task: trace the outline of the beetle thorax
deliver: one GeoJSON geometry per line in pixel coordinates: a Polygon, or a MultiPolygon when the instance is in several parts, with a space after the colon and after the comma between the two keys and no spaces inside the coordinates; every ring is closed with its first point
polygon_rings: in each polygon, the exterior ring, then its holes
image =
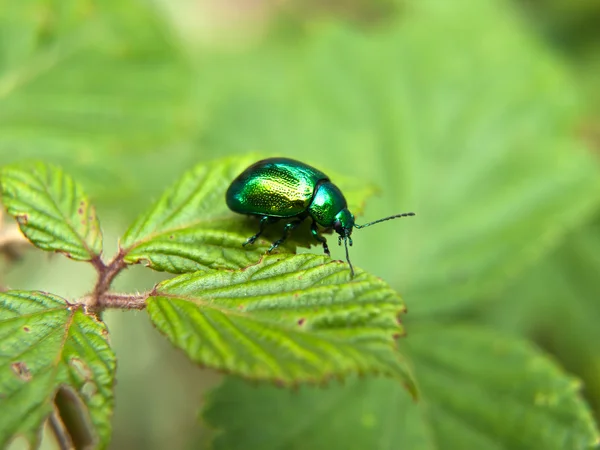
{"type": "Polygon", "coordinates": [[[310,215],[320,226],[328,228],[333,227],[336,220],[341,219],[340,213],[344,210],[348,210],[346,200],[342,193],[336,185],[328,181],[325,181],[318,184],[308,209],[310,215]]]}
{"type": "Polygon", "coordinates": [[[342,237],[348,237],[351,235],[354,225],[354,216],[347,208],[343,208],[336,216],[333,226],[334,230],[342,237]]]}

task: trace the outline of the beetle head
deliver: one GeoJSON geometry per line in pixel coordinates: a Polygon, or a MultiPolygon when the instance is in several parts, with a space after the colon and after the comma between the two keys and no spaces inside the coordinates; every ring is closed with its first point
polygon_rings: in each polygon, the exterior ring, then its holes
{"type": "Polygon", "coordinates": [[[335,220],[333,224],[333,228],[340,236],[340,238],[349,238],[352,232],[354,225],[354,217],[352,213],[346,208],[344,208],[335,216],[335,220]]]}
{"type": "Polygon", "coordinates": [[[346,257],[348,263],[350,267],[351,275],[353,278],[354,274],[354,270],[349,258],[348,248],[348,244],[352,245],[352,240],[350,236],[352,232],[354,225],[354,217],[350,211],[346,208],[344,208],[336,215],[335,220],[333,226],[334,230],[339,234],[338,240],[338,244],[341,245],[343,239],[345,245],[346,257]]]}

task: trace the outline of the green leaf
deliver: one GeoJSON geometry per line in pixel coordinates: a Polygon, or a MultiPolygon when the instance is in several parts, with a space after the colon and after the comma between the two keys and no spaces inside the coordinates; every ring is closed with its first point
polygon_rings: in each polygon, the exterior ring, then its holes
{"type": "Polygon", "coordinates": [[[120,244],[126,253],[125,259],[127,263],[134,264],[144,261],[154,269],[178,273],[189,272],[208,267],[219,267],[232,268],[246,266],[257,261],[267,248],[268,242],[262,238],[254,246],[242,247],[243,242],[256,232],[245,218],[230,211],[225,204],[225,191],[229,183],[250,164],[259,158],[253,157],[222,160],[208,165],[201,164],[182,176],[174,186],[167,191],[151,210],[139,217],[126,232],[120,244]]]}
{"type": "MultiPolygon", "coordinates": [[[[155,270],[181,273],[210,268],[241,268],[257,262],[270,246],[272,241],[280,237],[281,227],[271,227],[254,245],[242,246],[246,239],[258,232],[258,221],[230,212],[225,201],[225,192],[231,181],[248,166],[261,158],[254,156],[225,159],[199,165],[181,177],[179,181],[165,193],[149,212],[140,216],[124,235],[120,245],[126,252],[125,261],[131,265],[144,261],[155,270]]],[[[357,186],[341,176],[340,187],[344,188],[350,203],[359,207],[375,190],[369,185],[357,186]]],[[[311,237],[308,228],[300,227],[279,251],[294,252],[297,244],[307,247],[318,243],[311,237]]]]}
{"type": "Polygon", "coordinates": [[[403,332],[398,316],[405,310],[400,297],[382,281],[359,269],[351,280],[348,265],[323,256],[305,255],[273,255],[264,257],[260,263],[238,271],[209,271],[183,275],[161,283],[148,302],[148,312],[153,323],[176,346],[184,350],[191,359],[202,365],[235,374],[249,379],[266,380],[288,385],[304,382],[320,382],[352,374],[378,373],[399,378],[412,393],[416,393],[411,376],[401,356],[394,351],[395,339],[403,332]]]}
{"type": "Polygon", "coordinates": [[[587,406],[580,396],[581,382],[566,374],[554,362],[529,343],[505,334],[474,326],[456,326],[452,327],[432,326],[416,330],[407,344],[423,392],[424,402],[437,442],[448,442],[452,448],[510,448],[515,450],[536,448],[553,449],[584,449],[600,444],[600,436],[587,406]]]}
{"type": "Polygon", "coordinates": [[[600,303],[598,299],[598,275],[600,271],[600,221],[596,221],[570,235],[559,249],[541,261],[496,296],[483,313],[485,321],[510,332],[528,335],[558,357],[566,368],[583,379],[585,387],[584,391],[595,411],[596,417],[600,418],[600,355],[597,343],[600,342],[600,328],[597,323],[600,316],[600,303]]]}
{"type": "Polygon", "coordinates": [[[442,327],[436,326],[416,330],[403,342],[408,346],[423,399],[414,404],[398,385],[386,380],[355,380],[343,386],[332,386],[327,389],[305,387],[296,392],[267,387],[258,388],[229,379],[212,394],[204,412],[204,418],[221,432],[214,443],[216,449],[251,448],[250,443],[260,443],[260,449],[379,449],[482,449],[584,449],[600,443],[600,438],[586,406],[579,396],[579,383],[560,369],[544,355],[527,343],[482,328],[467,326],[442,327]]]}
{"type": "Polygon", "coordinates": [[[261,449],[362,450],[366,449],[387,450],[430,450],[435,448],[430,431],[420,409],[405,391],[393,380],[373,378],[365,379],[351,379],[341,383],[332,383],[325,387],[302,386],[292,391],[272,386],[253,386],[242,380],[229,376],[222,385],[207,396],[203,417],[207,423],[219,430],[212,447],[216,450],[231,449],[261,449]]]}
{"type": "Polygon", "coordinates": [[[115,357],[107,341],[107,329],[103,323],[84,313],[81,308],[53,295],[39,292],[9,291],[0,294],[0,424],[0,447],[4,448],[11,439],[19,435],[23,435],[32,446],[38,446],[41,433],[40,428],[44,419],[53,411],[53,402],[59,388],[67,388],[75,397],[71,401],[84,404],[84,419],[91,428],[93,438],[100,449],[108,445],[111,429],[110,422],[113,406],[113,388],[115,369],[115,357]]]}
{"type": "Polygon", "coordinates": [[[580,128],[583,109],[577,98],[577,88],[560,61],[528,34],[521,21],[506,1],[453,1],[451,6],[435,0],[412,1],[409,13],[372,31],[323,22],[304,29],[300,34],[244,52],[202,58],[198,81],[203,107],[213,113],[200,145],[210,151],[243,153],[249,148],[285,149],[287,155],[304,159],[314,159],[363,181],[377,181],[383,190],[382,201],[369,208],[366,221],[405,211],[417,212],[416,218],[389,222],[354,233],[354,257],[364,268],[393,282],[411,302],[411,318],[466,306],[493,293],[561,242],[566,232],[586,221],[600,203],[600,174],[595,156],[584,145],[574,131],[580,128]]]}
{"type": "Polygon", "coordinates": [[[2,191],[2,200],[9,214],[16,218],[22,231],[32,243],[43,250],[60,252],[76,260],[88,261],[98,257],[102,252],[102,236],[98,219],[94,208],[80,186],[71,177],[55,167],[39,163],[34,165],[24,166],[8,166],[0,169],[0,184],[2,191]]]}

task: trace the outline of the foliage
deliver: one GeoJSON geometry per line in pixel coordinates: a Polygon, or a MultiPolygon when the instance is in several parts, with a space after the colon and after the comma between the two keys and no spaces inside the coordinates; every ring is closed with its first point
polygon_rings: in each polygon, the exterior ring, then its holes
{"type": "Polygon", "coordinates": [[[62,252],[76,260],[89,261],[100,256],[102,252],[102,236],[99,223],[93,206],[90,206],[89,200],[69,176],[65,176],[60,170],[39,164],[25,170],[6,168],[2,171],[2,199],[9,213],[17,219],[24,235],[43,250],[62,252]]]}
{"type": "Polygon", "coordinates": [[[223,426],[225,432],[217,437],[214,448],[263,448],[325,448],[334,441],[337,448],[355,449],[374,448],[380,449],[491,448],[529,449],[541,447],[546,449],[587,448],[592,444],[593,427],[582,403],[572,395],[579,389],[579,382],[564,376],[558,367],[537,350],[521,340],[473,326],[456,325],[427,327],[415,330],[406,341],[424,397],[416,406],[398,386],[385,380],[353,380],[340,386],[323,389],[307,387],[295,392],[266,387],[251,389],[236,380],[229,380],[210,397],[205,417],[209,422],[223,426]],[[239,405],[235,415],[228,414],[232,405],[239,405]]]}
{"type": "Polygon", "coordinates": [[[96,440],[99,447],[106,447],[111,435],[110,421],[114,405],[113,388],[115,373],[115,356],[107,341],[108,332],[105,325],[93,317],[84,313],[81,308],[53,295],[39,292],[10,291],[0,294],[0,390],[0,424],[0,444],[3,448],[13,436],[22,435],[33,445],[38,445],[40,436],[39,429],[44,419],[53,412],[55,396],[58,390],[73,389],[68,401],[72,403],[82,402],[85,406],[83,417],[91,422],[93,435],[81,437],[78,446],[88,446],[96,440]]]}
{"type": "Polygon", "coordinates": [[[363,271],[350,278],[347,265],[334,262],[323,256],[298,255],[289,257],[266,256],[258,264],[235,272],[205,271],[177,277],[157,285],[148,302],[148,311],[153,322],[177,346],[184,349],[193,359],[204,365],[242,374],[248,378],[272,380],[282,384],[295,384],[303,380],[321,381],[334,376],[340,377],[348,372],[367,373],[371,372],[398,376],[415,396],[416,391],[407,369],[393,349],[393,334],[401,332],[398,322],[404,307],[399,296],[383,282],[363,271]]]}
{"type": "MultiPolygon", "coordinates": [[[[155,270],[181,273],[208,268],[234,268],[245,267],[258,260],[270,246],[270,242],[261,237],[252,247],[241,247],[239,243],[254,234],[255,223],[241,220],[231,220],[231,212],[225,204],[223,194],[231,181],[249,165],[259,159],[255,154],[244,158],[233,158],[214,164],[199,165],[179,180],[147,213],[140,216],[126,232],[120,244],[126,251],[125,261],[131,264],[144,262],[155,270]]],[[[373,191],[369,186],[356,187],[342,178],[340,186],[349,197],[351,206],[361,204],[373,191]]],[[[293,252],[297,247],[290,242],[281,247],[293,252]]],[[[305,232],[305,237],[299,241],[307,248],[311,244],[305,232]]]]}
{"type": "Polygon", "coordinates": [[[56,411],[75,443],[84,424],[71,430],[57,399],[64,384],[71,386],[84,405],[80,416],[90,416],[93,428],[85,431],[99,447],[107,447],[110,431],[108,421],[112,413],[114,355],[106,340],[106,328],[97,315],[106,308],[145,308],[156,327],[198,364],[252,379],[267,380],[283,384],[317,383],[354,374],[378,373],[396,377],[416,396],[414,381],[400,354],[395,351],[395,340],[402,331],[399,319],[405,308],[399,296],[384,282],[360,270],[352,279],[347,263],[333,262],[322,256],[304,255],[256,256],[256,260],[242,254],[244,237],[253,234],[250,225],[222,208],[211,209],[217,198],[224,199],[226,180],[244,168],[248,161],[225,160],[192,169],[149,213],[142,215],[125,235],[116,257],[107,264],[100,259],[102,239],[95,214],[80,186],[59,169],[39,163],[31,167],[6,166],[0,173],[0,183],[6,208],[18,221],[22,231],[33,244],[43,249],[63,253],[74,259],[92,262],[98,273],[98,282],[90,296],[72,303],[43,292],[9,291],[3,294],[0,318],[2,360],[0,409],[3,415],[0,445],[4,446],[14,435],[23,434],[36,445],[42,420],[56,411]],[[162,283],[142,296],[120,296],[107,292],[113,279],[128,264],[136,264],[141,258],[130,254],[140,249],[140,242],[153,251],[161,246],[165,235],[186,234],[189,261],[210,261],[214,246],[224,255],[214,266],[242,268],[236,271],[212,270],[205,266],[182,266],[165,257],[175,272],[190,272],[162,283]],[[212,223],[217,213],[217,227],[208,233],[197,224],[212,223]],[[210,245],[206,243],[206,233],[212,238],[210,245]]]}
{"type": "Polygon", "coordinates": [[[600,379],[597,375],[600,371],[600,360],[595,356],[596,344],[600,338],[600,331],[596,325],[596,319],[600,311],[600,305],[597,300],[597,275],[600,270],[600,224],[597,220],[568,236],[560,248],[519,277],[508,287],[503,307],[496,305],[482,312],[483,318],[497,327],[511,332],[534,336],[555,353],[565,365],[584,380],[586,391],[597,414],[600,415],[600,379]],[[557,323],[568,329],[569,333],[557,333],[557,323]],[[546,311],[543,317],[538,317],[541,309],[546,311]]]}
{"type": "MultiPolygon", "coordinates": [[[[0,7],[0,156],[3,204],[36,246],[92,263],[97,272],[97,282],[86,295],[73,298],[73,276],[64,269],[50,288],[66,299],[32,290],[0,293],[0,418],[1,445],[17,434],[37,443],[40,421],[51,413],[54,394],[68,392],[85,413],[85,427],[102,446],[109,441],[115,359],[105,337],[107,319],[120,365],[119,383],[157,401],[186,379],[188,391],[210,376],[178,364],[132,331],[134,318],[144,316],[193,362],[247,379],[302,386],[292,390],[230,378],[209,395],[202,417],[217,431],[216,448],[413,448],[586,448],[599,443],[588,401],[599,412],[597,329],[597,216],[600,194],[597,159],[580,140],[580,129],[588,130],[597,76],[586,74],[588,96],[546,44],[538,39],[508,1],[409,2],[391,11],[375,25],[363,27],[329,19],[279,23],[260,43],[229,51],[199,50],[162,11],[138,2],[75,0],[31,0],[0,7]],[[359,214],[375,180],[382,194],[365,211],[372,219],[409,209],[417,212],[417,218],[355,233],[352,259],[363,267],[356,280],[348,280],[343,264],[303,253],[312,243],[306,230],[299,229],[277,255],[262,257],[277,228],[250,248],[239,245],[256,230],[256,222],[229,213],[221,199],[230,178],[257,157],[248,151],[289,156],[310,162],[333,176],[359,214]],[[119,294],[109,290],[118,274],[139,262],[173,277],[140,294],[119,294]],[[105,262],[98,219],[83,186],[98,205],[106,237],[124,233],[114,259],[105,262]],[[401,382],[412,388],[413,375],[421,397],[414,403],[401,382]],[[145,309],[149,315],[112,314],[111,309],[145,309]],[[155,380],[151,372],[176,366],[169,378],[155,380]],[[561,365],[583,379],[587,403],[579,395],[579,383],[561,365]],[[130,365],[140,354],[146,355],[138,373],[130,365]],[[40,159],[46,163],[8,165],[22,159],[40,159]],[[30,403],[13,401],[5,392],[26,396],[30,403]],[[403,303],[395,290],[401,291],[411,313],[405,316],[403,303]],[[388,380],[365,375],[378,372],[394,376],[388,380]],[[54,373],[42,371],[44,360],[55,367],[54,373]],[[31,406],[31,421],[18,420],[31,406]],[[160,192],[172,178],[178,178],[161,197],[160,192]],[[326,387],[304,386],[310,380],[326,387]]],[[[157,433],[188,437],[192,419],[170,414],[162,403],[116,417],[116,447],[154,446],[157,433]],[[148,436],[145,441],[128,441],[131,435],[148,436]]],[[[0,282],[26,288],[36,285],[36,267],[29,256],[0,282]]],[[[125,291],[140,291],[146,285],[124,277],[125,291]]]]}

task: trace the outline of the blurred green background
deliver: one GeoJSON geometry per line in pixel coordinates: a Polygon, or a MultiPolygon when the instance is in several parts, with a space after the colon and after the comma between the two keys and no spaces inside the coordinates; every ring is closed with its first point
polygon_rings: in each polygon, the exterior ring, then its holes
{"type": "MultiPolygon", "coordinates": [[[[417,211],[417,217],[356,232],[353,262],[383,278],[402,294],[408,306],[408,343],[412,327],[468,323],[532,340],[584,382],[583,393],[599,419],[600,413],[600,173],[597,160],[600,143],[600,3],[593,0],[396,1],[392,0],[283,1],[233,0],[102,0],[0,0],[0,165],[29,158],[58,163],[79,180],[96,203],[108,244],[105,253],[110,256],[126,226],[187,168],[202,161],[253,151],[305,160],[324,170],[378,185],[381,194],[368,203],[363,221],[405,211],[417,211]]],[[[144,313],[106,313],[118,361],[113,448],[195,448],[209,440],[211,432],[197,417],[206,391],[219,383],[220,375],[194,367],[152,328],[144,313]]],[[[31,250],[16,264],[1,260],[0,284],[14,288],[41,289],[76,298],[90,288],[94,274],[88,266],[31,250]]],[[[164,276],[136,266],[117,280],[116,288],[125,291],[145,291],[164,276]]],[[[333,257],[344,257],[336,246],[333,257]]]]}

